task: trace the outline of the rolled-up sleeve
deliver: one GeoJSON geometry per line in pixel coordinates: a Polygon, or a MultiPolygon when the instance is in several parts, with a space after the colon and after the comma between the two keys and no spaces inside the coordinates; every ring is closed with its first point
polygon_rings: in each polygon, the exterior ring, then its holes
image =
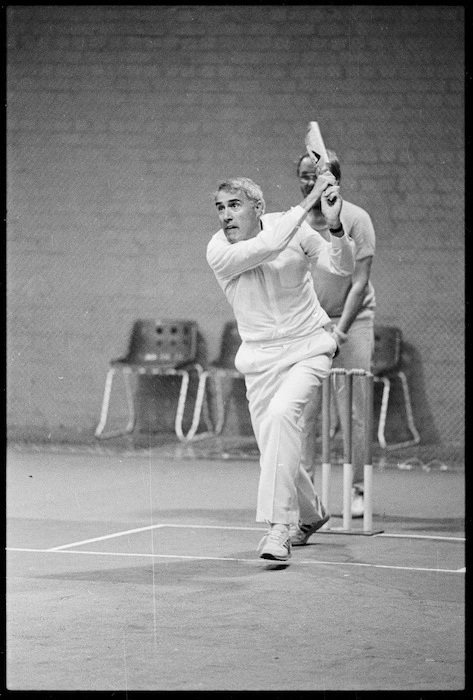
{"type": "Polygon", "coordinates": [[[331,241],[326,241],[318,232],[313,229],[304,221],[300,227],[299,236],[303,250],[315,266],[337,275],[346,276],[353,274],[355,263],[356,250],[354,241],[346,234],[339,238],[331,235],[331,241]]]}

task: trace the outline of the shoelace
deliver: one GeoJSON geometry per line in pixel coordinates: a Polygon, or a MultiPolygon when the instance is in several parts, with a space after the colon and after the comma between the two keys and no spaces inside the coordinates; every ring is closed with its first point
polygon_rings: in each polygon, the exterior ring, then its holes
{"type": "Polygon", "coordinates": [[[282,530],[272,528],[264,535],[259,544],[258,549],[262,549],[266,544],[273,544],[277,545],[282,546],[286,545],[289,539],[289,531],[280,531],[282,530]]]}

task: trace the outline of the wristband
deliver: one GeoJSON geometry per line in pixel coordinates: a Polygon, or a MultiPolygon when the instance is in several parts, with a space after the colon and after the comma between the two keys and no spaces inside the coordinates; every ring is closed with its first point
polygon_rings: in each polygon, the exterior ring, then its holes
{"type": "Polygon", "coordinates": [[[334,229],[329,227],[329,232],[333,234],[341,232],[343,229],[343,225],[344,224],[340,223],[339,227],[334,229]]]}

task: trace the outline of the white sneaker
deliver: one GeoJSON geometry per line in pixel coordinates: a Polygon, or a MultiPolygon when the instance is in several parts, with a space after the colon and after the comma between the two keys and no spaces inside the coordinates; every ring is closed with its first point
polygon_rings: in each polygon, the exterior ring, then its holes
{"type": "Polygon", "coordinates": [[[362,518],[364,514],[364,493],[362,488],[355,485],[352,489],[351,514],[352,518],[362,518]]]}
{"type": "Polygon", "coordinates": [[[291,544],[289,534],[289,526],[282,524],[273,524],[268,533],[264,536],[259,544],[258,549],[261,558],[283,561],[288,560],[291,556],[291,544]]]}

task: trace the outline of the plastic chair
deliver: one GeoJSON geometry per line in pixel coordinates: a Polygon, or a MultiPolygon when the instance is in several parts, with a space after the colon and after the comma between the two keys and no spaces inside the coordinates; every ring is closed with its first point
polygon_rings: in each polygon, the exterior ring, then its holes
{"type": "Polygon", "coordinates": [[[414,423],[412,408],[407,378],[402,368],[402,333],[400,329],[394,326],[380,325],[375,324],[374,333],[375,342],[372,369],[374,381],[384,384],[383,389],[380,414],[377,433],[378,441],[381,447],[387,450],[410,446],[420,442],[420,436],[414,423]],[[407,423],[413,438],[402,442],[387,444],[385,437],[385,428],[392,380],[400,379],[403,394],[407,423]]]}
{"type": "Polygon", "coordinates": [[[180,441],[188,441],[194,438],[199,424],[202,407],[204,402],[198,391],[191,426],[187,434],[183,433],[182,423],[189,382],[189,373],[194,370],[199,377],[204,369],[196,362],[197,346],[197,325],[194,321],[170,319],[142,319],[134,322],[129,343],[128,354],[124,357],[111,361],[106,377],[100,420],[95,432],[95,437],[103,439],[123,435],[133,432],[136,422],[135,405],[130,380],[131,374],[178,376],[182,378],[175,421],[175,432],[180,441]],[[122,429],[114,430],[104,433],[109,408],[113,379],[116,373],[121,373],[124,380],[129,415],[127,425],[122,429]]]}
{"type": "Polygon", "coordinates": [[[231,378],[236,379],[244,379],[244,375],[237,370],[234,365],[234,360],[239,347],[242,341],[235,321],[230,321],[225,324],[223,329],[220,347],[220,353],[217,359],[210,363],[208,369],[201,374],[199,378],[199,384],[197,394],[198,397],[205,395],[206,381],[211,378],[215,386],[216,409],[216,419],[213,429],[213,435],[220,435],[224,427],[226,415],[223,394],[222,380],[231,378]]]}

